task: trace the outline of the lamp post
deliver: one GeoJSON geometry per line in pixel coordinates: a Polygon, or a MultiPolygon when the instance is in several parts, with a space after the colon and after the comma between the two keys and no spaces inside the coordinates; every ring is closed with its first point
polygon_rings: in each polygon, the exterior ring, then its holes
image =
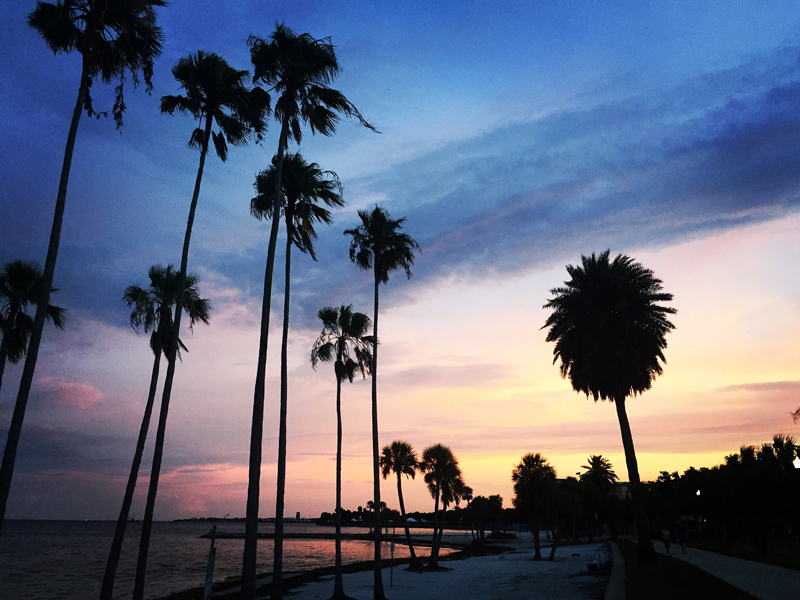
{"type": "Polygon", "coordinates": [[[696,492],[696,496],[698,497],[697,510],[697,517],[698,537],[700,542],[702,543],[702,524],[700,512],[700,500],[701,492],[699,488],[696,492]]]}

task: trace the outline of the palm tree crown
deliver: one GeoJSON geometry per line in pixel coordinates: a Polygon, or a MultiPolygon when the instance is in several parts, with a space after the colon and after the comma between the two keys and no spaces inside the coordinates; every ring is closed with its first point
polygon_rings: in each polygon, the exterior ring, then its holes
{"type": "Polygon", "coordinates": [[[384,447],[380,459],[381,472],[384,479],[393,473],[399,476],[404,475],[414,479],[419,466],[416,454],[409,443],[398,440],[384,447]]]}
{"type": "Polygon", "coordinates": [[[513,503],[515,507],[523,512],[531,512],[536,504],[543,505],[544,496],[551,490],[556,480],[556,471],[540,453],[528,453],[522,457],[521,462],[512,470],[512,481],[514,485],[515,496],[513,503]]]}
{"type": "Polygon", "coordinates": [[[344,234],[352,236],[350,248],[350,259],[364,270],[374,269],[376,280],[382,283],[388,282],[390,272],[398,268],[403,268],[408,278],[412,277],[410,269],[414,262],[414,251],[419,249],[417,242],[407,234],[400,231],[407,218],[392,219],[386,210],[376,205],[372,211],[359,210],[358,214],[362,222],[356,229],[345,230],[344,234]]]}
{"type": "MultiPolygon", "coordinates": [[[[130,316],[130,326],[137,331],[141,328],[147,333],[151,333],[150,346],[154,354],[165,352],[170,342],[173,329],[173,318],[172,309],[177,301],[179,274],[171,264],[166,267],[159,265],[152,265],[147,273],[151,283],[147,289],[137,284],[127,286],[122,299],[133,309],[130,316]]],[[[211,300],[200,298],[198,289],[199,277],[196,273],[187,273],[183,295],[183,307],[190,320],[189,326],[192,330],[194,325],[198,320],[208,325],[211,300]]],[[[179,339],[179,350],[188,350],[179,339]]]]}
{"type": "Polygon", "coordinates": [[[554,309],[544,326],[549,328],[546,341],[555,342],[554,361],[561,360],[561,376],[569,379],[574,389],[598,399],[614,400],[641,393],[650,388],[657,375],[662,374],[663,350],[666,346],[665,334],[675,327],[666,317],[677,312],[673,308],[662,306],[657,303],[673,300],[672,294],[662,292],[662,283],[651,271],[627,256],[619,255],[610,262],[608,250],[599,255],[583,256],[581,266],[566,266],[571,279],[562,286],[549,291],[555,296],[543,307],[554,309]]]}
{"type": "MultiPolygon", "coordinates": [[[[227,144],[245,145],[254,133],[258,141],[266,128],[265,115],[269,108],[270,96],[259,87],[250,88],[246,85],[249,78],[248,71],[234,69],[220,55],[199,51],[179,60],[171,71],[186,95],[169,95],[161,97],[161,112],[172,114],[176,111],[190,114],[199,121],[207,119],[206,126],[210,127],[208,120],[215,121],[220,131],[211,133],[216,153],[224,163],[227,158],[227,144]]],[[[189,143],[191,147],[202,148],[207,141],[204,129],[198,126],[192,133],[189,143]]]]}
{"type": "Polygon", "coordinates": [[[327,362],[334,360],[335,374],[339,382],[352,381],[358,371],[365,377],[370,372],[372,336],[366,335],[372,320],[364,313],[354,312],[351,305],[343,305],[339,308],[325,307],[317,313],[323,324],[323,328],[311,351],[311,365],[315,368],[319,361],[327,362]]]}
{"type": "MultiPolygon", "coordinates": [[[[38,303],[42,285],[42,269],[37,263],[30,261],[14,260],[5,264],[0,274],[0,330],[3,336],[3,343],[9,361],[14,364],[18,362],[25,356],[28,340],[33,327],[33,318],[27,314],[28,308],[38,303]]],[[[65,309],[49,304],[46,315],[58,329],[63,330],[66,319],[65,309]]],[[[57,292],[57,288],[51,288],[51,293],[57,292]]]]}
{"type": "Polygon", "coordinates": [[[445,508],[454,502],[458,503],[461,499],[459,492],[463,490],[462,472],[458,463],[450,448],[442,444],[436,444],[427,448],[423,452],[422,459],[419,464],[419,469],[424,475],[424,480],[433,498],[438,494],[445,508]]]}
{"type": "Polygon", "coordinates": [[[614,482],[619,479],[615,472],[613,471],[613,467],[609,460],[599,455],[589,455],[588,464],[581,467],[587,471],[580,476],[580,481],[585,481],[597,486],[602,492],[607,492],[613,488],[614,482]]]}
{"type": "Polygon", "coordinates": [[[82,55],[84,70],[88,79],[84,107],[89,116],[104,114],[94,111],[89,89],[92,81],[99,77],[105,84],[115,79],[119,81],[113,111],[113,115],[118,127],[122,125],[122,116],[125,110],[123,91],[126,70],[130,72],[135,87],[139,82],[139,72],[143,76],[148,94],[152,89],[153,59],[161,53],[163,37],[161,29],[156,23],[155,7],[166,6],[166,0],[108,0],[102,3],[89,0],[58,0],[55,4],[39,1],[28,17],[28,22],[42,37],[50,49],[56,54],[77,51],[82,55]]]}
{"type": "Polygon", "coordinates": [[[334,48],[330,38],[316,39],[306,32],[298,36],[284,24],[277,24],[268,41],[252,35],[249,39],[255,83],[264,83],[277,93],[274,112],[275,121],[287,125],[291,137],[299,144],[302,139],[301,122],[307,123],[313,133],[320,133],[327,136],[333,134],[341,114],[358,119],[361,124],[375,132],[374,127],[364,119],[356,107],[340,92],[329,87],[340,71],[334,48]]]}
{"type": "MultiPolygon", "coordinates": [[[[282,169],[281,184],[283,195],[281,204],[289,236],[296,247],[316,260],[313,241],[317,236],[313,223],[321,222],[327,224],[332,224],[330,211],[316,203],[320,201],[331,207],[341,207],[345,204],[341,194],[341,184],[335,172],[322,170],[317,163],[307,163],[299,153],[290,154],[284,157],[282,169]]],[[[251,214],[259,219],[271,218],[274,208],[274,190],[277,167],[277,156],[273,156],[271,166],[258,174],[254,186],[257,196],[251,199],[251,214]]]]}

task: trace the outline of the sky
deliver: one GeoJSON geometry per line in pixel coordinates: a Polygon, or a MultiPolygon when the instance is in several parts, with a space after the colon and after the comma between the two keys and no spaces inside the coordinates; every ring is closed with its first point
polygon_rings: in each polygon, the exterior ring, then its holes
{"type": "MultiPolygon", "coordinates": [[[[800,437],[790,415],[800,404],[800,11],[794,2],[479,2],[402,3],[279,1],[218,2],[175,0],[157,13],[166,41],[155,66],[153,94],[127,88],[125,125],[118,131],[110,118],[82,118],[75,147],[52,301],[69,310],[65,332],[46,327],[20,444],[6,517],[46,519],[116,519],[147,394],[153,359],[145,336],[132,331],[121,293],[132,283],[146,284],[149,265],[178,263],[199,155],[186,144],[195,125],[189,116],[159,114],[159,97],[180,92],[169,70],[181,57],[198,50],[217,52],[236,68],[249,69],[248,35],[268,36],[276,22],[333,42],[342,70],[334,84],[381,133],[343,119],[333,137],[305,135],[298,151],[341,178],[347,207],[334,212],[334,225],[318,231],[317,260],[292,254],[286,515],[317,516],[335,504],[335,384],[331,365],[310,366],[310,350],[321,329],[317,310],[346,303],[371,314],[372,277],[349,262],[345,229],[358,225],[357,210],[382,205],[420,245],[410,279],[396,272],[381,289],[379,389],[380,444],[405,439],[418,451],[438,442],[451,446],[475,495],[499,494],[511,506],[511,471],[526,452],[541,452],[562,477],[578,474],[591,453],[609,458],[623,481],[627,475],[615,409],[577,394],[561,379],[543,328],[550,291],[567,280],[566,266],[595,251],[629,254],[660,277],[676,308],[663,377],[627,405],[642,478],[716,464],[743,445],[767,442],[776,432],[800,437]]],[[[278,126],[273,122],[262,144],[231,149],[226,163],[210,156],[204,173],[189,262],[212,306],[211,322],[181,334],[189,350],[176,369],[155,518],[245,515],[250,427],[268,227],[248,214],[253,182],[277,149],[278,126]]],[[[35,2],[11,1],[0,24],[0,264],[19,258],[44,262],[66,136],[81,69],[78,55],[53,55],[24,20],[35,2]]],[[[357,381],[343,389],[343,505],[365,506],[371,495],[370,381],[357,381]]],[[[274,515],[283,282],[278,276],[273,287],[260,514],[274,515]]],[[[7,367],[0,396],[0,443],[5,444],[22,363],[7,367]]],[[[432,511],[433,503],[420,477],[403,483],[407,510],[432,511]]],[[[152,453],[153,423],[132,511],[142,515],[152,453]]],[[[113,86],[94,85],[95,108],[112,107],[113,86]]],[[[382,487],[383,500],[396,509],[395,483],[382,487]]],[[[275,271],[282,274],[281,241],[275,271]]]]}

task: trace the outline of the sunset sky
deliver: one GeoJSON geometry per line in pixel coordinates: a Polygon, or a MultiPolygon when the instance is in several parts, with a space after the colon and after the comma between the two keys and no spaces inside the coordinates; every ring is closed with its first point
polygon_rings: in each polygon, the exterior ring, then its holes
{"type": "MultiPolygon", "coordinates": [[[[286,513],[313,516],[334,509],[335,387],[331,365],[312,370],[308,355],[319,330],[318,309],[348,303],[371,315],[371,276],[350,264],[343,230],[357,225],[356,210],[381,204],[422,246],[409,281],[399,272],[381,289],[379,403],[380,445],[403,438],[419,451],[435,442],[451,446],[475,495],[499,494],[511,506],[511,470],[525,452],[542,452],[562,477],[576,474],[591,453],[608,457],[623,481],[627,476],[615,409],[577,394],[561,379],[543,330],[549,291],[567,279],[566,266],[593,252],[626,253],[653,270],[673,297],[675,331],[669,334],[665,373],[650,390],[627,404],[642,477],[715,464],[742,445],[763,443],[777,433],[800,435],[789,414],[800,406],[800,15],[797,2],[507,2],[396,3],[175,0],[158,12],[166,43],[156,66],[153,95],[127,90],[125,126],[117,132],[112,119],[83,118],[78,132],[52,301],[69,310],[66,332],[46,327],[9,498],[8,518],[114,519],[118,514],[147,392],[152,360],[146,337],[131,330],[121,293],[131,282],[146,284],[149,265],[178,263],[199,153],[185,145],[195,124],[189,116],[160,115],[159,97],[180,92],[169,70],[181,57],[200,49],[221,54],[236,68],[249,69],[248,35],[268,36],[277,22],[334,42],[343,73],[334,83],[382,133],[343,120],[333,138],[305,136],[300,150],[306,159],[339,173],[347,206],[335,212],[333,227],[319,230],[317,261],[293,254],[286,513]]],[[[206,166],[189,262],[213,308],[211,323],[181,334],[190,350],[176,370],[156,512],[156,519],[245,513],[248,448],[268,226],[248,214],[256,173],[267,166],[277,147],[278,126],[272,122],[263,144],[232,149],[226,164],[212,156],[206,166]]],[[[25,21],[34,1],[6,2],[0,24],[0,266],[17,257],[44,262],[66,135],[80,75],[79,55],[54,56],[25,21]]],[[[344,386],[344,507],[354,509],[371,499],[370,382],[344,386]]],[[[280,275],[274,283],[260,515],[274,515],[282,282],[280,275]]],[[[0,442],[4,446],[22,363],[7,368],[0,394],[0,442]]],[[[420,477],[405,487],[407,509],[431,511],[433,503],[420,477]]],[[[133,512],[142,515],[156,422],[152,424],[133,512]]],[[[95,107],[111,107],[114,87],[94,85],[95,107]]],[[[383,486],[384,501],[398,507],[392,480],[383,486]]],[[[280,240],[276,273],[283,272],[280,240]]]]}

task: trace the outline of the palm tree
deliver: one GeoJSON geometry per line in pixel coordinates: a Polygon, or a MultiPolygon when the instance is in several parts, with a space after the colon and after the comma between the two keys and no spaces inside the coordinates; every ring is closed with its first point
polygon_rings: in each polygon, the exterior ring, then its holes
{"type": "Polygon", "coordinates": [[[581,467],[587,471],[580,476],[580,480],[590,483],[600,489],[604,495],[613,489],[614,482],[619,479],[615,472],[613,471],[613,467],[609,460],[599,455],[590,455],[588,459],[588,464],[581,467]]]}
{"type": "MultiPolygon", "coordinates": [[[[33,318],[27,313],[28,307],[36,303],[40,295],[42,280],[42,270],[38,264],[31,261],[14,260],[5,264],[0,274],[0,332],[3,336],[0,345],[0,386],[1,388],[6,360],[15,365],[25,356],[33,324],[33,318]]],[[[52,305],[48,305],[47,316],[59,330],[63,330],[66,318],[65,309],[52,305]]],[[[53,287],[51,293],[58,292],[53,287]]]]}
{"type": "Polygon", "coordinates": [[[28,22],[44,39],[48,47],[56,54],[77,51],[82,55],[82,69],[77,97],[68,133],[47,254],[26,357],[14,410],[0,469],[0,532],[4,517],[22,425],[38,356],[44,322],[48,313],[58,251],[70,169],[79,121],[84,108],[90,116],[95,114],[89,92],[92,82],[99,78],[104,82],[119,80],[113,111],[117,126],[121,126],[124,109],[123,84],[125,73],[129,71],[135,84],[141,71],[148,91],[152,88],[153,59],[160,54],[162,34],[156,23],[155,7],[165,5],[164,0],[118,0],[114,2],[96,2],[89,0],[71,0],[54,4],[38,1],[36,7],[28,17],[28,22]]]}
{"type": "Polygon", "coordinates": [[[650,388],[656,377],[662,373],[663,349],[667,346],[665,335],[675,326],[666,318],[676,310],[658,303],[672,301],[673,295],[661,291],[662,283],[651,271],[627,256],[619,255],[611,262],[608,250],[599,255],[583,256],[581,266],[566,266],[571,279],[564,286],[550,290],[554,296],[544,307],[553,309],[543,328],[549,327],[547,341],[555,342],[554,361],[561,360],[560,370],[562,377],[569,379],[574,390],[615,404],[620,425],[637,525],[639,563],[645,565],[656,561],[650,538],[649,524],[643,498],[632,436],[625,408],[625,400],[630,395],[638,395],[650,388]]]}
{"type": "Polygon", "coordinates": [[[311,349],[311,362],[314,369],[319,361],[328,362],[334,359],[334,372],[336,380],[337,448],[336,461],[336,512],[335,573],[333,598],[346,598],[343,587],[343,577],[341,551],[341,482],[342,445],[341,384],[346,380],[352,382],[356,373],[360,372],[365,378],[371,363],[371,351],[372,339],[367,334],[370,324],[369,316],[359,312],[353,312],[352,305],[343,305],[339,308],[325,307],[317,313],[323,324],[322,332],[311,349]]]}
{"type": "Polygon", "coordinates": [[[440,524],[439,504],[440,500],[445,511],[448,505],[459,500],[460,496],[458,492],[462,489],[461,471],[457,461],[450,448],[441,444],[436,444],[427,448],[423,452],[419,467],[420,472],[424,474],[424,480],[431,495],[434,499],[434,522],[432,546],[428,569],[438,569],[438,556],[441,537],[441,531],[444,527],[443,517],[440,524]]]}
{"type": "MultiPolygon", "coordinates": [[[[390,272],[402,267],[408,278],[412,277],[410,268],[414,261],[414,251],[419,249],[417,242],[407,234],[400,232],[406,218],[392,219],[386,210],[376,205],[372,211],[358,210],[361,223],[357,228],[346,230],[343,234],[352,236],[349,253],[351,261],[363,270],[373,270],[374,278],[374,297],[372,373],[372,421],[373,455],[374,501],[377,506],[380,502],[379,452],[377,406],[377,358],[378,334],[379,284],[388,282],[390,272]]],[[[374,597],[378,600],[383,597],[383,586],[381,576],[381,541],[380,512],[375,515],[375,529],[374,572],[375,576],[374,597]]]]}
{"type": "MultiPolygon", "coordinates": [[[[317,132],[327,136],[332,135],[341,115],[357,118],[365,127],[375,130],[344,95],[328,86],[338,74],[339,68],[333,45],[329,38],[315,39],[308,33],[297,35],[284,24],[278,24],[268,40],[253,36],[248,40],[251,50],[251,60],[254,66],[254,82],[263,84],[277,94],[273,116],[281,125],[278,148],[274,162],[275,172],[274,176],[272,222],[268,247],[262,305],[261,330],[255,387],[251,435],[245,540],[243,558],[241,595],[246,600],[255,598],[257,534],[266,367],[272,282],[279,224],[282,170],[290,136],[299,144],[302,139],[302,123],[309,125],[313,134],[317,132]]],[[[273,598],[282,598],[282,565],[284,489],[279,472],[277,491],[273,572],[273,598]]],[[[279,454],[285,454],[285,442],[279,441],[279,454]]]]}
{"type": "Polygon", "coordinates": [[[541,560],[541,552],[539,534],[543,518],[547,516],[552,507],[553,498],[556,480],[556,471],[540,453],[528,453],[522,457],[521,462],[513,469],[511,478],[514,485],[515,496],[513,500],[514,507],[528,522],[534,538],[535,552],[534,560],[541,560]]]}
{"type": "MultiPolygon", "coordinates": [[[[114,582],[129,514],[151,417],[156,391],[162,354],[170,342],[173,334],[173,320],[172,311],[178,296],[178,275],[173,266],[152,265],[148,272],[150,286],[146,289],[136,284],[126,287],[123,299],[132,310],[130,317],[130,325],[138,333],[140,328],[151,334],[149,342],[154,358],[148,397],[131,468],[107,563],[100,595],[101,600],[108,600],[112,598],[114,582]]],[[[198,320],[207,324],[209,319],[210,301],[200,297],[198,289],[199,277],[196,273],[188,273],[184,284],[183,307],[190,319],[190,330],[198,320]]],[[[179,338],[178,356],[181,349],[189,351],[179,338]]]]}
{"type": "Polygon", "coordinates": [[[161,112],[173,114],[177,111],[190,114],[198,120],[198,127],[190,135],[189,146],[200,149],[200,159],[186,229],[177,284],[177,298],[172,337],[165,349],[167,366],[146,506],[134,588],[134,600],[141,600],[144,592],[144,582],[154,508],[162,457],[165,429],[174,374],[188,265],[189,246],[208,148],[213,138],[216,153],[223,162],[227,160],[227,144],[244,145],[254,134],[259,137],[266,127],[264,119],[269,103],[269,96],[259,88],[250,89],[247,85],[248,72],[234,69],[221,56],[200,51],[179,60],[171,71],[186,95],[161,97],[161,112]],[[212,131],[215,122],[219,128],[219,132],[212,131]]]}
{"type": "Polygon", "coordinates": [[[391,473],[397,474],[397,488],[402,519],[411,557],[410,570],[418,570],[421,565],[415,553],[407,521],[401,483],[403,474],[413,479],[419,466],[416,454],[409,443],[399,440],[383,447],[380,462],[383,478],[387,479],[391,473]]]}

